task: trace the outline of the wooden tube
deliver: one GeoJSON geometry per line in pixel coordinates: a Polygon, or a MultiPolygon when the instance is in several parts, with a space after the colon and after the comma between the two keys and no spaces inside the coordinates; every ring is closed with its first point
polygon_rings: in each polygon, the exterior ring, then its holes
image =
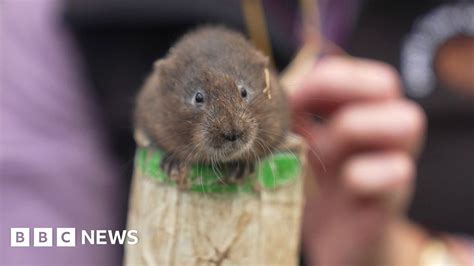
{"type": "Polygon", "coordinates": [[[306,160],[306,152],[304,142],[298,137],[290,135],[280,151],[262,161],[256,168],[256,172],[247,178],[247,182],[237,185],[223,185],[204,168],[195,167],[190,172],[190,178],[193,183],[189,191],[179,190],[159,169],[160,152],[151,148],[138,148],[129,204],[128,221],[128,230],[138,230],[138,244],[125,246],[125,265],[285,265],[297,265],[299,256],[300,232],[302,210],[304,201],[303,190],[303,179],[306,160]]]}

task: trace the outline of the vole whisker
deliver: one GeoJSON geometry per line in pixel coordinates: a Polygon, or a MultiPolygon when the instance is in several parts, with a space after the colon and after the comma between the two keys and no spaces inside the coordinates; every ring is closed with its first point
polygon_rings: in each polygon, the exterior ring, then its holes
{"type": "MultiPolygon", "coordinates": [[[[309,143],[308,148],[313,154],[316,157],[320,164],[323,169],[324,172],[328,172],[327,171],[326,167],[322,159],[319,155],[315,149],[317,148],[316,144],[314,141],[313,143],[309,143]],[[313,147],[314,144],[314,149],[313,147]]],[[[299,127],[300,129],[304,131],[308,134],[312,134],[309,131],[304,128],[300,126],[299,127]]]]}

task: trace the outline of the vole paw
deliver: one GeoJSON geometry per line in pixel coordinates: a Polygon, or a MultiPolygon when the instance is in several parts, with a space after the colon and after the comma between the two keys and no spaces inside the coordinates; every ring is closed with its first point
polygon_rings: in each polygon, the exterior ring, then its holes
{"type": "Polygon", "coordinates": [[[229,171],[228,182],[231,183],[242,183],[245,179],[248,176],[254,172],[254,164],[246,162],[234,162],[229,165],[229,171]]]}
{"type": "Polygon", "coordinates": [[[188,170],[187,166],[178,159],[172,157],[167,155],[162,160],[160,164],[160,168],[166,173],[171,180],[175,181],[179,189],[185,190],[185,189],[189,188],[189,185],[187,181],[187,174],[188,170]]]}

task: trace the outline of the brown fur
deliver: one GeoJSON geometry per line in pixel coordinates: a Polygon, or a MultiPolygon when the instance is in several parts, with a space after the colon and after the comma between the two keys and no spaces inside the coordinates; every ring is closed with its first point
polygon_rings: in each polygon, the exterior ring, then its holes
{"type": "Polygon", "coordinates": [[[186,165],[196,162],[254,161],[270,153],[284,138],[288,129],[288,114],[286,97],[279,85],[274,70],[269,66],[268,59],[258,51],[240,34],[221,27],[203,27],[187,34],[178,41],[165,58],[156,62],[154,71],[147,80],[138,97],[135,115],[135,126],[148,136],[152,144],[164,149],[169,157],[186,165]],[[271,100],[263,91],[265,84],[264,68],[269,68],[271,75],[271,100]],[[204,94],[205,102],[200,107],[192,104],[197,89],[204,94]],[[229,132],[241,132],[241,138],[233,142],[226,141],[222,136],[229,132]],[[245,85],[248,92],[248,99],[242,98],[238,85],[245,85]]]}

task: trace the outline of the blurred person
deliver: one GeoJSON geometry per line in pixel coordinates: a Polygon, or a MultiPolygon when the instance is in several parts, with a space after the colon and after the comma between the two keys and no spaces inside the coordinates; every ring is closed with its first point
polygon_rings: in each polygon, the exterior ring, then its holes
{"type": "MultiPolygon", "coordinates": [[[[200,1],[145,1],[139,5],[132,1],[66,1],[66,17],[80,48],[76,50],[59,20],[58,2],[50,0],[32,1],[4,1],[2,35],[5,45],[2,49],[2,134],[1,138],[2,214],[2,239],[7,239],[9,227],[68,226],[82,228],[121,228],[124,224],[126,190],[125,176],[131,175],[125,169],[133,156],[133,142],[131,137],[130,112],[135,92],[155,59],[163,55],[175,39],[193,26],[204,22],[223,23],[236,28],[244,29],[239,1],[226,2],[200,1]],[[92,86],[83,83],[77,50],[82,55],[92,86]],[[108,143],[116,157],[110,154],[108,143]]],[[[432,242],[432,235],[406,221],[403,214],[410,200],[415,174],[415,162],[423,143],[425,128],[425,116],[419,106],[403,97],[402,82],[393,67],[372,60],[328,56],[315,63],[313,68],[302,76],[290,97],[294,112],[294,129],[305,137],[320,158],[309,155],[320,191],[307,201],[303,231],[303,255],[308,265],[366,265],[370,263],[407,265],[420,260],[425,247],[432,242]],[[302,112],[323,116],[322,122],[316,123],[302,112]]],[[[376,51],[397,50],[392,46],[384,46],[369,38],[382,33],[399,32],[395,29],[363,32],[371,27],[364,24],[372,13],[363,13],[378,5],[371,2],[365,8],[356,1],[321,1],[323,33],[331,40],[348,48],[351,53],[362,56],[364,49],[376,51]],[[354,27],[359,10],[363,18],[354,27]]],[[[2,240],[1,264],[23,263],[39,265],[58,264],[115,265],[120,263],[120,246],[66,249],[12,249],[2,240]]],[[[276,64],[282,69],[290,60],[298,45],[297,4],[292,2],[265,1],[276,64]]],[[[435,254],[468,263],[473,253],[469,244],[457,239],[443,237],[443,242],[450,252],[435,254]]],[[[420,13],[411,3],[403,2],[398,4],[420,13]]],[[[391,58],[377,58],[395,65],[391,58]]],[[[467,168],[467,175],[472,176],[472,168],[467,168]]]]}
{"type": "Polygon", "coordinates": [[[0,12],[1,68],[0,157],[0,265],[120,265],[122,251],[120,245],[78,245],[72,248],[64,247],[38,248],[10,248],[10,228],[27,227],[32,231],[35,227],[55,228],[60,227],[73,228],[77,230],[116,229],[124,228],[127,188],[127,183],[121,178],[120,167],[109,151],[102,121],[97,104],[92,99],[80,67],[80,59],[71,36],[60,21],[61,6],[54,0],[6,0],[1,2],[0,12]]]}

